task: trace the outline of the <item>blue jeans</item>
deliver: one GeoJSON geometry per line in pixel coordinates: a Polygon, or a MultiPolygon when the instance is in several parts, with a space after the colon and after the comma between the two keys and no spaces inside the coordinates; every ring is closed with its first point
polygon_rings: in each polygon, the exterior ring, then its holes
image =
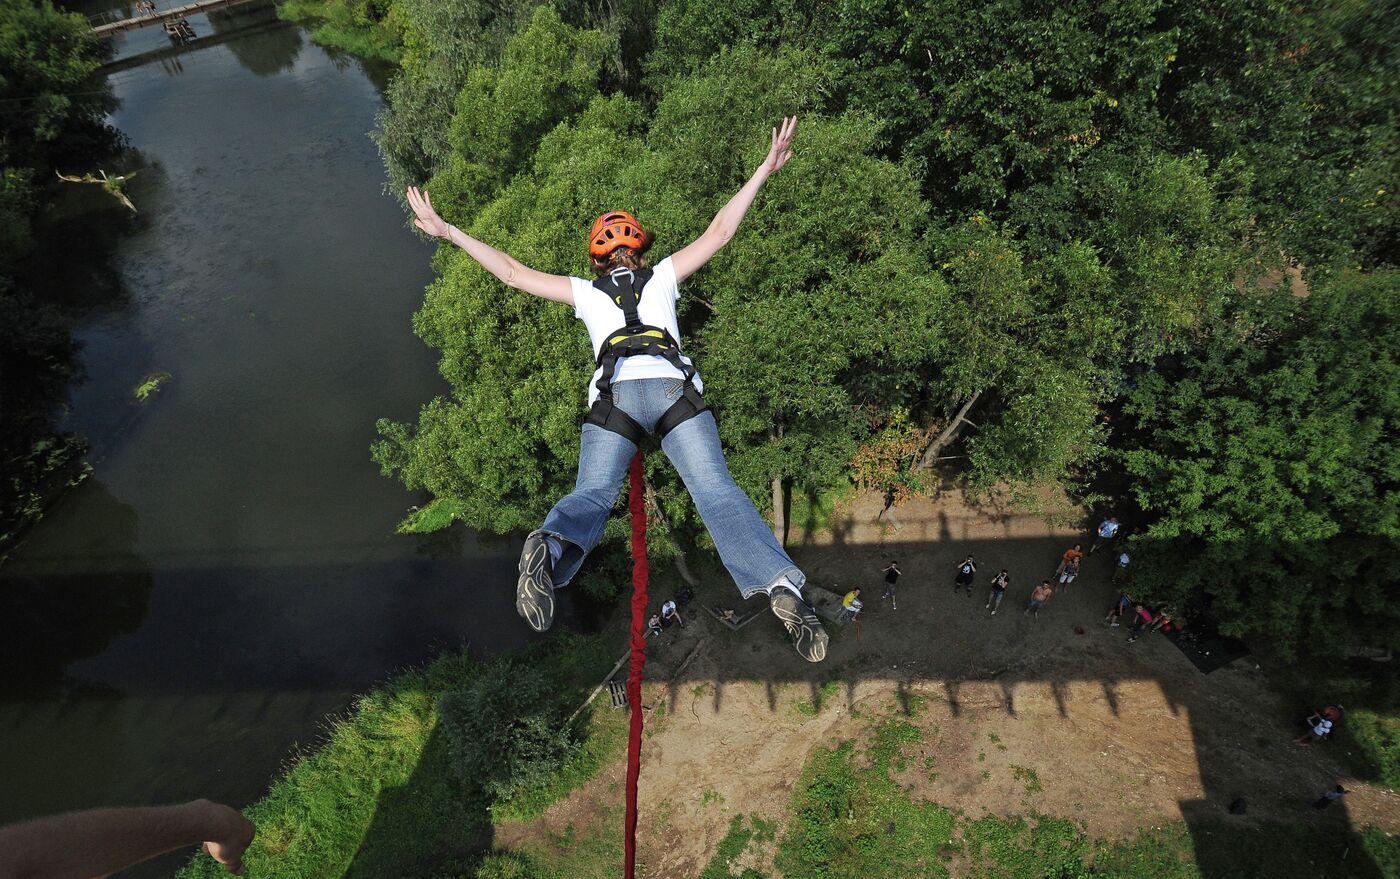
{"type": "MultiPolygon", "coordinates": [[[[725,462],[713,414],[707,411],[680,424],[662,440],[662,448],[681,476],[713,540],[722,561],[745,599],[764,591],[785,575],[800,589],[805,580],[748,497],[734,482],[725,462]]],[[[560,586],[572,581],[588,553],[598,545],[637,446],[619,434],[584,423],[576,488],[553,507],[540,530],[561,539],[565,546],[553,572],[553,585],[560,586]]],[[[646,429],[651,431],[660,417],[680,396],[682,386],[678,379],[648,378],[613,383],[614,403],[646,429]]]]}

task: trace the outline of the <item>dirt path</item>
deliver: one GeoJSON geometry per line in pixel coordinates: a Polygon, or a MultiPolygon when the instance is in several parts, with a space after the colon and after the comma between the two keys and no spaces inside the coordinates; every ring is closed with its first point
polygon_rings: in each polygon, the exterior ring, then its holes
{"type": "MultiPolygon", "coordinates": [[[[1026,595],[1081,532],[995,503],[975,505],[953,491],[895,510],[896,525],[885,524],[876,498],[856,500],[825,536],[789,542],[810,581],[836,592],[855,584],[867,587],[867,619],[834,635],[828,661],[812,667],[794,655],[775,623],[763,618],[735,634],[697,612],[689,629],[670,633],[649,654],[648,679],[665,682],[703,636],[707,641],[674,684],[654,683],[650,695],[666,706],[644,747],[640,805],[647,829],[639,846],[649,879],[695,876],[708,863],[735,813],[783,822],[804,761],[813,748],[867,735],[871,717],[922,698],[926,706],[915,718],[925,735],[914,765],[932,759],[933,772],[912,769],[900,780],[921,796],[970,815],[1039,813],[1081,819],[1091,835],[1119,837],[1156,822],[1219,812],[1241,795],[1250,801],[1246,822],[1299,818],[1307,801],[1340,780],[1357,791],[1344,804],[1353,824],[1400,830],[1400,797],[1349,778],[1325,749],[1294,746],[1299,707],[1282,703],[1250,657],[1206,677],[1160,635],[1125,645],[1123,629],[1104,627],[1103,612],[1116,594],[1107,553],[1090,559],[1071,590],[1056,595],[1037,620],[1022,615],[1026,595]],[[980,564],[973,596],[951,590],[955,563],[970,551],[980,564]],[[879,571],[893,558],[901,563],[898,611],[879,599],[879,571]],[[988,578],[1004,566],[1013,580],[999,615],[984,610],[988,578]]],[[[539,825],[553,833],[601,799],[618,798],[618,773],[609,773],[551,811],[539,825]]],[[[736,605],[728,584],[712,576],[698,600],[736,605]]],[[[1068,523],[1078,518],[1064,501],[1045,497],[1043,505],[1068,523]]]]}

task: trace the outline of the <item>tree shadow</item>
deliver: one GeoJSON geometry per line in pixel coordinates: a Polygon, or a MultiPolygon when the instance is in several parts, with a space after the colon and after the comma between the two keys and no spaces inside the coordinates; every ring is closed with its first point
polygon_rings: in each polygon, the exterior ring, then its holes
{"type": "Polygon", "coordinates": [[[446,764],[447,743],[439,726],[431,733],[415,768],[405,785],[382,788],[374,816],[343,875],[347,879],[379,879],[390,876],[414,877],[470,875],[492,843],[493,831],[486,800],[468,790],[451,774],[440,771],[446,764]]]}
{"type": "Polygon", "coordinates": [[[64,503],[51,514],[73,533],[86,536],[77,556],[26,561],[23,557],[0,570],[0,667],[21,673],[0,675],[0,700],[31,699],[46,696],[65,686],[67,669],[73,662],[102,653],[116,637],[138,630],[147,615],[153,584],[152,563],[134,552],[138,523],[134,509],[115,498],[103,483],[91,479],[75,490],[82,495],[82,503],[64,503]]]}

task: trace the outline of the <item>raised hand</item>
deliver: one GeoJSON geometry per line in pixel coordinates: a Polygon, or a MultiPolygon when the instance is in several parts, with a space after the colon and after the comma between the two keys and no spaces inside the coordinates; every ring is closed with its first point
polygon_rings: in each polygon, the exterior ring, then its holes
{"type": "Polygon", "coordinates": [[[448,225],[434,209],[427,193],[421,191],[416,187],[409,187],[407,194],[409,203],[415,215],[414,225],[419,229],[429,235],[436,238],[445,238],[448,234],[448,225]]]}
{"type": "Polygon", "coordinates": [[[791,144],[797,125],[797,116],[784,117],[781,128],[773,128],[770,150],[761,168],[770,174],[779,170],[792,156],[791,144]]]}

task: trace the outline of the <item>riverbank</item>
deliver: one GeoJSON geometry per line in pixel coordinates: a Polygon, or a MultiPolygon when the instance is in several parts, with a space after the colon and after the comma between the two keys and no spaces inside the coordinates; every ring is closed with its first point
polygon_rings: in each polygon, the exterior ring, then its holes
{"type": "MultiPolygon", "coordinates": [[[[324,744],[299,758],[247,814],[258,827],[258,837],[245,859],[250,875],[266,877],[411,875],[418,876],[494,875],[492,865],[511,861],[509,853],[492,853],[493,824],[508,821],[529,821],[619,758],[624,744],[626,714],[609,710],[604,699],[579,719],[581,743],[548,781],[524,788],[507,800],[493,800],[471,785],[462,783],[452,768],[452,751],[439,726],[439,704],[446,695],[463,691],[490,666],[459,653],[440,658],[419,671],[410,672],[360,698],[345,716],[331,723],[324,744]]],[[[523,654],[519,660],[546,677],[559,700],[570,705],[580,704],[622,650],[620,638],[562,635],[523,654]]],[[[224,875],[212,861],[201,857],[179,874],[186,879],[224,875]]]]}

